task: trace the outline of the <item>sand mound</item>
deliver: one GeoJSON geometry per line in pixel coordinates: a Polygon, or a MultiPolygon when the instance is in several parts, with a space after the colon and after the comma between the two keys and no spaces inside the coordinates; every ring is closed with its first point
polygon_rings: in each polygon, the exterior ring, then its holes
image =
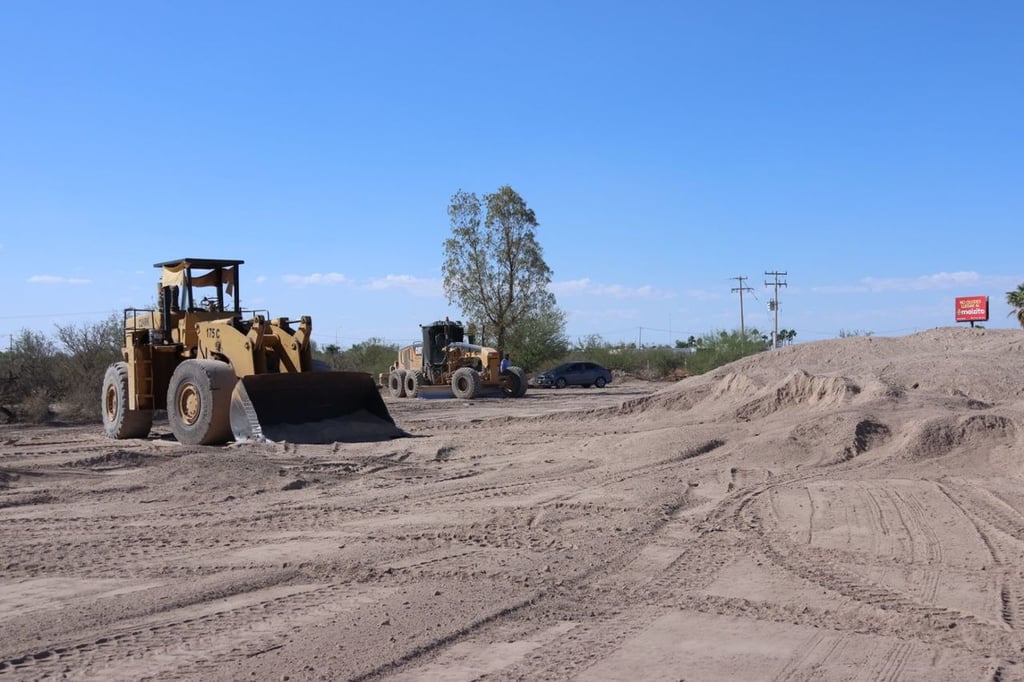
{"type": "MultiPolygon", "coordinates": [[[[1024,406],[1024,334],[1016,330],[940,328],[908,336],[894,338],[860,337],[814,342],[749,356],[704,375],[686,378],[652,395],[623,404],[614,414],[656,426],[667,419],[675,427],[704,429],[715,423],[730,429],[730,446],[747,455],[746,466],[808,465],[816,466],[841,464],[870,453],[874,458],[905,464],[961,452],[973,462],[976,454],[1009,474],[1013,459],[1006,452],[1018,442],[1017,414],[1024,406]],[[734,431],[740,425],[749,437],[734,431]],[[997,448],[1001,453],[995,458],[988,456],[997,448]]],[[[575,413],[577,419],[606,419],[612,412],[590,414],[575,413]]]]}
{"type": "Polygon", "coordinates": [[[717,381],[712,390],[709,398],[713,400],[723,400],[742,399],[752,397],[758,393],[763,386],[747,375],[739,373],[730,372],[717,381]]]}
{"type": "Polygon", "coordinates": [[[835,406],[860,393],[860,387],[850,379],[843,377],[813,375],[803,370],[796,370],[766,395],[758,398],[739,408],[736,413],[737,418],[743,420],[766,416],[785,408],[798,405],[817,406],[835,406]]]}
{"type": "Polygon", "coordinates": [[[891,440],[893,431],[888,425],[872,416],[859,415],[854,413],[828,414],[810,420],[802,420],[790,430],[789,439],[799,450],[807,454],[815,464],[823,465],[834,464],[848,461],[871,450],[875,450],[891,440]]]}
{"type": "Polygon", "coordinates": [[[907,445],[901,450],[906,458],[912,460],[935,459],[961,450],[982,451],[989,450],[1001,445],[1011,445],[1016,442],[1018,429],[1014,421],[1006,417],[992,414],[980,414],[963,417],[947,416],[930,420],[922,424],[909,436],[907,445]]]}
{"type": "Polygon", "coordinates": [[[112,452],[92,457],[75,460],[61,466],[71,468],[87,468],[95,471],[125,468],[134,468],[143,466],[157,458],[156,455],[126,450],[117,450],[112,452]]]}
{"type": "Polygon", "coordinates": [[[282,479],[286,472],[263,454],[254,449],[238,450],[220,449],[214,452],[187,454],[158,466],[148,467],[139,472],[132,481],[149,489],[167,489],[177,494],[186,493],[223,497],[230,494],[237,495],[258,490],[279,489],[289,481],[282,479]]]}

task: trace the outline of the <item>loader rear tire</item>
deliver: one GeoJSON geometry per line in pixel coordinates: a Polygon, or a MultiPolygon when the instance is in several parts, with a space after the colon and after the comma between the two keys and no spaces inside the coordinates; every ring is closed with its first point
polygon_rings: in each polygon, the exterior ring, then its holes
{"type": "Polygon", "coordinates": [[[510,366],[501,377],[502,392],[506,397],[515,398],[522,397],[527,392],[528,382],[525,372],[522,368],[515,366],[510,366]]]}
{"type": "Polygon", "coordinates": [[[410,398],[415,398],[418,396],[420,389],[423,384],[423,376],[421,371],[417,370],[410,370],[412,371],[407,371],[404,379],[405,395],[410,398]]]}
{"type": "Polygon", "coordinates": [[[480,393],[481,383],[480,375],[472,367],[461,367],[455,371],[452,377],[451,384],[453,392],[456,398],[463,399],[474,399],[480,393]]]}
{"type": "Polygon", "coordinates": [[[388,384],[388,388],[391,396],[397,398],[405,397],[406,392],[405,383],[405,378],[406,374],[405,370],[393,370],[389,375],[388,384]]]}
{"type": "Polygon", "coordinates": [[[109,437],[115,439],[144,438],[149,434],[153,420],[153,412],[149,410],[129,410],[128,367],[127,362],[118,362],[109,366],[105,374],[101,396],[101,412],[105,431],[109,437]]]}
{"type": "Polygon", "coordinates": [[[175,369],[168,388],[167,403],[168,420],[172,431],[178,442],[187,445],[208,445],[225,443],[232,438],[230,419],[231,394],[237,380],[231,366],[223,362],[212,360],[186,360],[175,369]]]}

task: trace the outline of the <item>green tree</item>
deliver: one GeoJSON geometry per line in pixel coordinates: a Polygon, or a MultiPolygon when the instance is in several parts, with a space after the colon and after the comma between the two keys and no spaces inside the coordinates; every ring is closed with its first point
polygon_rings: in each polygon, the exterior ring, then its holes
{"type": "Polygon", "coordinates": [[[522,367],[530,372],[544,363],[564,356],[568,350],[569,344],[564,332],[565,324],[565,314],[556,307],[542,309],[524,318],[510,331],[507,347],[514,364],[522,367]]]}
{"type": "Polygon", "coordinates": [[[1023,329],[1024,327],[1024,283],[1018,285],[1017,289],[1012,291],[1006,292],[1006,301],[1012,308],[1008,316],[1015,316],[1023,329]]]}
{"type": "Polygon", "coordinates": [[[512,187],[505,185],[493,193],[484,195],[482,203],[475,193],[457,192],[452,196],[448,210],[452,235],[444,241],[443,287],[449,303],[458,305],[466,315],[483,326],[501,351],[509,351],[508,344],[516,327],[525,320],[556,308],[555,297],[547,289],[552,273],[545,261],[535,232],[539,224],[533,211],[512,187]]]}

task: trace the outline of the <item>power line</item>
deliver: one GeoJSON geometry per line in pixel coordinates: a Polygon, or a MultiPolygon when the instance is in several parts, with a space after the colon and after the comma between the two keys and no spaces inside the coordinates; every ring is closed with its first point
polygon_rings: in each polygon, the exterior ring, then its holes
{"type": "Polygon", "coordinates": [[[52,313],[25,315],[5,316],[0,316],[0,320],[8,320],[31,319],[57,317],[64,317],[84,315],[90,315],[116,313],[118,311],[107,310],[102,311],[69,312],[61,313],[52,313]]]}
{"type": "Polygon", "coordinates": [[[731,293],[739,293],[740,309],[740,323],[741,339],[745,339],[744,309],[743,302],[743,296],[744,292],[753,292],[753,288],[743,286],[743,282],[748,278],[744,276],[736,276],[729,279],[738,280],[739,286],[731,289],[731,293]]]}
{"type": "Polygon", "coordinates": [[[778,314],[779,304],[778,291],[780,287],[787,287],[787,282],[779,280],[780,276],[786,276],[787,272],[772,271],[770,272],[764,272],[765,276],[771,276],[774,278],[772,282],[765,281],[766,288],[770,286],[774,288],[773,297],[769,304],[769,309],[774,312],[774,324],[772,338],[772,349],[778,348],[778,314]]]}

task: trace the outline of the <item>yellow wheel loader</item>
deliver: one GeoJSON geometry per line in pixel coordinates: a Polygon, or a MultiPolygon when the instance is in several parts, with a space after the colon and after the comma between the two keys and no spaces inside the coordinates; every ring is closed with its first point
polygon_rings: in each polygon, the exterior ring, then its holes
{"type": "Polygon", "coordinates": [[[474,344],[474,337],[461,322],[447,320],[421,325],[423,341],[401,349],[388,377],[387,386],[392,397],[451,398],[472,399],[478,397],[500,396],[517,398],[525,395],[528,385],[525,373],[520,367],[510,366],[504,372],[500,372],[500,356],[496,349],[474,344]]]}
{"type": "Polygon", "coordinates": [[[161,270],[156,309],[125,309],[123,360],[110,366],[104,378],[101,409],[106,434],[115,439],[142,438],[149,434],[155,410],[166,410],[168,422],[177,441],[189,445],[219,444],[232,440],[311,442],[331,442],[356,433],[356,440],[373,440],[400,435],[369,373],[315,371],[310,344],[312,321],[308,315],[294,321],[241,310],[239,299],[239,260],[188,258],[154,264],[161,270]],[[371,422],[379,425],[378,437],[372,437],[371,422]],[[358,415],[362,420],[357,428],[351,423],[358,415]]]}

